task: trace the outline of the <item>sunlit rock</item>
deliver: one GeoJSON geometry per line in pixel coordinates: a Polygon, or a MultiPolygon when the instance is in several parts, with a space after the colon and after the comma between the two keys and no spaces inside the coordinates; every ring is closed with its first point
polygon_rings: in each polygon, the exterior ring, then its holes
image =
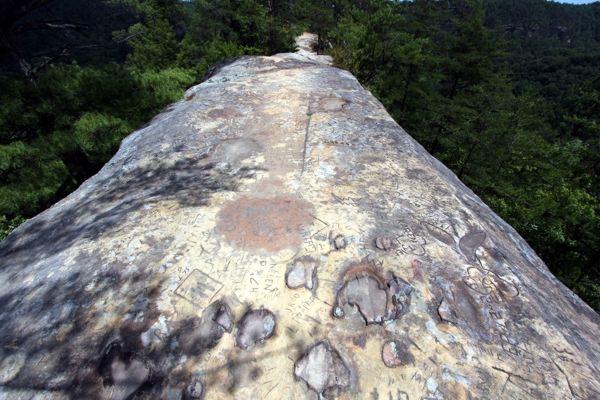
{"type": "Polygon", "coordinates": [[[381,105],[350,73],[331,67],[331,59],[309,53],[283,54],[270,57],[243,57],[217,64],[202,83],[126,139],[112,161],[70,196],[18,228],[0,246],[0,398],[107,399],[224,399],[370,398],[417,399],[426,398],[587,399],[600,398],[600,317],[555,278],[519,235],[396,124],[381,105]]]}

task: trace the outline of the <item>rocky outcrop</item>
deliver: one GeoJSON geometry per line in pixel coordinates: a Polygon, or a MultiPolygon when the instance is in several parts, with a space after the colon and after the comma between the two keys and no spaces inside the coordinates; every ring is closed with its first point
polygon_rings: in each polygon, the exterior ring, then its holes
{"type": "Polygon", "coordinates": [[[330,59],[309,54],[283,54],[270,57],[243,57],[213,69],[205,81],[126,139],[113,160],[69,197],[20,227],[0,244],[0,398],[71,398],[75,399],[312,398],[324,397],[389,399],[446,398],[600,398],[600,317],[559,282],[518,234],[396,124],[380,104],[350,73],[329,66],[330,59]]]}

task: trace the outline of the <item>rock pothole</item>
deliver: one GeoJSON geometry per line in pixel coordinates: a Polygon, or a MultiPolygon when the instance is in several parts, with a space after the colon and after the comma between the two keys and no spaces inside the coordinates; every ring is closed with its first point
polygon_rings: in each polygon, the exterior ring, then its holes
{"type": "Polygon", "coordinates": [[[110,400],[125,400],[135,393],[151,380],[151,371],[149,367],[142,359],[137,357],[131,353],[123,351],[122,346],[116,343],[111,345],[105,353],[100,365],[99,372],[103,380],[105,386],[113,386],[113,388],[110,400]]]}
{"type": "Polygon", "coordinates": [[[183,397],[184,400],[201,399],[204,392],[204,384],[199,379],[195,379],[184,389],[182,398],[183,397]]]}
{"type": "Polygon", "coordinates": [[[312,257],[306,256],[297,259],[286,274],[286,284],[291,289],[297,289],[303,287],[305,287],[310,290],[316,287],[316,262],[312,257]]]}
{"type": "Polygon", "coordinates": [[[376,238],[375,243],[376,247],[381,250],[388,251],[392,249],[392,240],[388,237],[380,237],[376,238]]]}
{"type": "Polygon", "coordinates": [[[447,322],[453,324],[458,324],[458,320],[455,313],[452,308],[449,302],[444,298],[443,298],[438,307],[438,313],[443,322],[447,322]]]}
{"type": "Polygon", "coordinates": [[[404,365],[411,364],[415,361],[414,357],[407,347],[403,342],[397,340],[393,340],[385,343],[382,349],[382,358],[386,366],[390,368],[395,368],[404,365]]]}
{"type": "Polygon", "coordinates": [[[335,390],[345,391],[350,387],[351,377],[350,371],[342,359],[338,351],[334,349],[326,341],[322,341],[307,350],[303,356],[294,364],[294,377],[298,380],[304,380],[309,387],[320,395],[335,390]]]}
{"type": "Polygon", "coordinates": [[[343,235],[339,234],[333,239],[333,245],[336,250],[341,250],[345,248],[347,244],[347,242],[343,235]]]}
{"type": "Polygon", "coordinates": [[[207,307],[202,314],[201,318],[190,321],[177,338],[179,345],[184,353],[190,355],[199,355],[205,350],[214,347],[226,332],[231,333],[234,324],[232,311],[225,301],[218,300],[207,307]]]}
{"type": "Polygon", "coordinates": [[[395,277],[384,284],[376,276],[366,273],[359,275],[355,275],[348,279],[338,292],[333,312],[333,315],[338,318],[344,317],[344,307],[346,304],[357,306],[367,325],[372,324],[381,324],[398,318],[407,311],[410,301],[410,294],[412,290],[409,284],[400,279],[395,277]]]}
{"type": "Polygon", "coordinates": [[[236,338],[236,344],[241,348],[248,351],[254,347],[256,343],[264,343],[264,341],[272,336],[275,330],[276,320],[274,313],[264,308],[260,308],[249,312],[244,316],[240,322],[236,338]]]}

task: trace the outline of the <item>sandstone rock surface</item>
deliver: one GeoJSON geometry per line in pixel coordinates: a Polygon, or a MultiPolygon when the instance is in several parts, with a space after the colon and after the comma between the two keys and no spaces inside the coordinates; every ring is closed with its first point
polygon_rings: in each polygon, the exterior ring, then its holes
{"type": "Polygon", "coordinates": [[[0,398],[115,399],[147,398],[178,399],[205,398],[316,399],[322,397],[390,399],[513,399],[600,398],[600,317],[553,277],[546,267],[519,235],[397,125],[380,104],[350,73],[330,67],[330,59],[309,54],[283,54],[270,57],[244,57],[215,66],[207,79],[141,129],[128,137],[110,163],[69,197],[22,226],[0,244],[0,398]]]}

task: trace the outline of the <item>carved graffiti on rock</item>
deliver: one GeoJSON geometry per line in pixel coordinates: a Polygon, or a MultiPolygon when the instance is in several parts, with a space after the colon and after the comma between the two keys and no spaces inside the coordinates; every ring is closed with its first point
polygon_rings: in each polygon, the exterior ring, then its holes
{"type": "Polygon", "coordinates": [[[206,307],[211,302],[214,297],[222,288],[223,284],[199,270],[195,269],[190,273],[180,285],[176,288],[175,293],[202,308],[206,307]]]}
{"type": "Polygon", "coordinates": [[[455,242],[454,238],[447,230],[428,222],[423,222],[423,225],[429,233],[433,237],[443,243],[450,246],[454,246],[455,242]]]}
{"type": "Polygon", "coordinates": [[[493,294],[497,299],[499,294],[500,295],[505,298],[513,298],[519,295],[519,290],[514,284],[500,277],[492,271],[484,270],[475,267],[471,267],[467,269],[468,277],[463,279],[467,286],[476,292],[485,295],[493,294]]]}

